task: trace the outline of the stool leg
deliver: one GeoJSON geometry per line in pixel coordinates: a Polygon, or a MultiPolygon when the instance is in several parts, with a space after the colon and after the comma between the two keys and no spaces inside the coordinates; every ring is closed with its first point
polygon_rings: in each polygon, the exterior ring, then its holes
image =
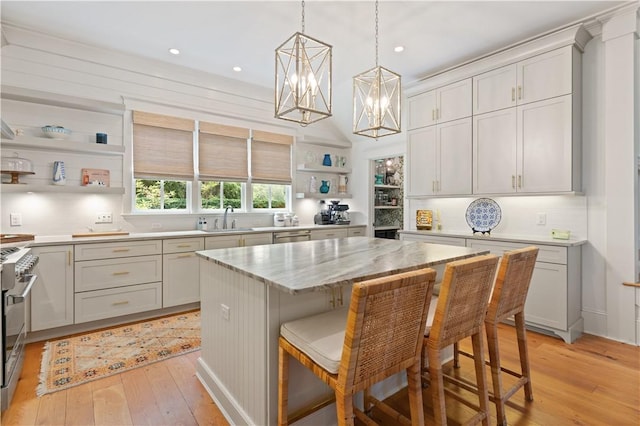
{"type": "Polygon", "coordinates": [[[280,346],[279,351],[278,385],[278,426],[284,426],[288,424],[288,387],[289,365],[288,353],[280,346]]]}
{"type": "Polygon", "coordinates": [[[337,418],[339,426],[353,426],[354,424],[353,395],[345,395],[336,389],[335,393],[336,401],[337,418]]]}
{"type": "Polygon", "coordinates": [[[410,405],[411,422],[413,426],[424,426],[424,416],[422,400],[421,373],[421,363],[418,361],[407,369],[408,389],[410,405]]]}
{"type": "Polygon", "coordinates": [[[454,368],[460,368],[459,359],[459,349],[458,342],[455,342],[453,345],[454,357],[454,368]]]}
{"type": "Polygon", "coordinates": [[[479,403],[481,411],[484,412],[484,417],[481,423],[485,426],[489,426],[489,417],[488,404],[489,406],[488,391],[486,381],[485,361],[484,356],[483,339],[480,331],[472,335],[472,343],[474,356],[474,360],[478,390],[479,403]]]}
{"type": "Polygon", "coordinates": [[[532,384],[531,385],[530,367],[527,344],[524,313],[520,312],[515,315],[516,328],[519,352],[522,375],[527,379],[524,385],[525,393],[525,397],[527,401],[533,401],[532,384]]]}
{"type": "Polygon", "coordinates": [[[498,342],[497,329],[497,323],[485,323],[485,327],[486,331],[492,377],[494,400],[496,408],[497,418],[497,425],[506,425],[505,400],[503,392],[503,388],[501,370],[501,365],[498,342]]]}
{"type": "Polygon", "coordinates": [[[444,383],[442,367],[440,363],[440,350],[428,348],[429,373],[435,421],[438,426],[447,424],[446,408],[445,404],[444,387],[444,383]]]}

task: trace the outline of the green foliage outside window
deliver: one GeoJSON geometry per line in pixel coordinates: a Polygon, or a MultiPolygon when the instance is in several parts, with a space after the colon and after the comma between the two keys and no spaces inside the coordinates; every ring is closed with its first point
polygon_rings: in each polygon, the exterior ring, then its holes
{"type": "Polygon", "coordinates": [[[254,209],[265,209],[269,208],[276,209],[282,209],[286,208],[286,191],[287,187],[286,185],[252,184],[253,198],[253,202],[252,204],[254,209]]]}
{"type": "Polygon", "coordinates": [[[242,184],[237,182],[206,181],[201,183],[201,189],[202,209],[223,209],[227,206],[230,206],[236,209],[242,208],[242,184]],[[221,188],[222,190],[222,197],[221,194],[221,188]]]}
{"type": "Polygon", "coordinates": [[[142,180],[138,179],[136,182],[136,191],[135,206],[137,210],[185,210],[187,207],[187,183],[183,181],[142,180]]]}

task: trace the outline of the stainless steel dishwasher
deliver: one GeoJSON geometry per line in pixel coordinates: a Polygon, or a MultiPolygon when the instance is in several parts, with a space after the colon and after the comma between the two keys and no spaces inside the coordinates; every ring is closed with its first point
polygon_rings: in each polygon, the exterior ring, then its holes
{"type": "Polygon", "coordinates": [[[310,230],[295,230],[297,231],[275,232],[273,234],[273,244],[277,244],[282,243],[304,241],[309,241],[311,237],[310,230]]]}

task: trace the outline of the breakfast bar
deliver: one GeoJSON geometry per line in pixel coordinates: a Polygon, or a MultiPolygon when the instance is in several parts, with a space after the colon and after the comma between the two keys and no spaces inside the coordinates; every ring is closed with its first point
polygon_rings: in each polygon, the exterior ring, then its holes
{"type": "MultiPolygon", "coordinates": [[[[231,423],[264,425],[277,423],[277,402],[278,340],[280,323],[326,311],[349,303],[351,286],[355,282],[426,267],[432,267],[487,252],[470,248],[415,242],[357,237],[200,251],[200,288],[202,320],[202,348],[197,370],[198,377],[231,423]]],[[[292,412],[311,401],[323,399],[331,390],[302,367],[291,362],[289,405],[292,412]]],[[[403,377],[393,377],[373,391],[385,397],[403,385],[403,377]]],[[[333,424],[336,412],[326,408],[307,420],[321,424],[333,424]]]]}

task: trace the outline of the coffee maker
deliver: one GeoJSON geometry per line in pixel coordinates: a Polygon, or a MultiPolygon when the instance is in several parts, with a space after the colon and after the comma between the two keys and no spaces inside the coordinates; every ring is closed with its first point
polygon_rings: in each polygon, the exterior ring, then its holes
{"type": "Polygon", "coordinates": [[[328,206],[323,199],[320,202],[321,209],[314,217],[314,223],[317,225],[329,225],[333,224],[340,225],[345,225],[350,224],[349,215],[347,211],[350,207],[346,204],[339,204],[339,200],[332,200],[328,206]]]}

